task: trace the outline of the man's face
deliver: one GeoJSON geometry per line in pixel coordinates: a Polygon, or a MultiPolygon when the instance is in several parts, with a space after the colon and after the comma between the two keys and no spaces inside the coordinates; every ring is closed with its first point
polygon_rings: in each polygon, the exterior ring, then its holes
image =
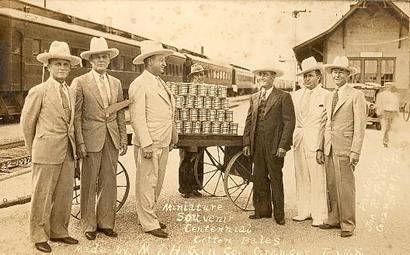
{"type": "Polygon", "coordinates": [[[335,82],[336,86],[340,87],[344,85],[347,81],[348,80],[349,72],[346,70],[345,69],[333,68],[331,72],[331,74],[335,82]]]}
{"type": "Polygon", "coordinates": [[[151,57],[150,58],[150,67],[153,74],[158,75],[163,74],[166,66],[166,57],[163,55],[155,55],[151,57]]]}
{"type": "Polygon", "coordinates": [[[320,80],[320,76],[318,75],[317,74],[315,70],[308,72],[303,75],[304,86],[308,89],[312,90],[313,89],[319,84],[320,80]]]}
{"type": "Polygon", "coordinates": [[[273,84],[276,74],[272,72],[268,71],[261,71],[257,76],[257,82],[260,87],[264,87],[266,89],[270,89],[273,85],[273,84]]]}
{"type": "Polygon", "coordinates": [[[191,82],[194,83],[203,83],[204,81],[204,72],[196,72],[198,73],[193,73],[191,76],[191,82]]]}
{"type": "Polygon", "coordinates": [[[106,53],[97,53],[99,54],[94,54],[90,56],[89,60],[92,66],[92,69],[99,73],[103,73],[107,70],[110,63],[110,55],[106,53]]]}
{"type": "Polygon", "coordinates": [[[69,74],[71,66],[71,65],[70,61],[61,59],[50,59],[49,62],[48,69],[52,77],[59,82],[61,82],[65,81],[65,80],[69,74]]]}

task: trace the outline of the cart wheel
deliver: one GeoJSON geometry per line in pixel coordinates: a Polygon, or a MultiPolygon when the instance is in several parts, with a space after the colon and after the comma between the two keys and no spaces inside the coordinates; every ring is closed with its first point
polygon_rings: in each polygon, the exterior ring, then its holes
{"type": "Polygon", "coordinates": [[[253,187],[252,165],[250,159],[244,155],[242,151],[241,151],[234,155],[227,166],[224,179],[224,185],[225,191],[229,198],[235,206],[245,211],[253,211],[254,209],[252,201],[253,187]]]}
{"type": "Polygon", "coordinates": [[[404,120],[407,121],[409,120],[410,114],[410,109],[409,104],[408,106],[406,102],[405,105],[404,104],[402,115],[404,120]]]}
{"type": "MultiPolygon", "coordinates": [[[[117,212],[121,209],[125,202],[128,196],[130,187],[130,183],[128,174],[125,168],[120,161],[118,163],[116,176],[117,186],[117,193],[116,210],[117,212]]],[[[79,220],[80,218],[80,179],[76,178],[74,179],[73,200],[71,214],[73,217],[79,220]]]]}
{"type": "Polygon", "coordinates": [[[223,174],[225,170],[224,161],[224,149],[220,146],[212,147],[207,147],[200,150],[195,160],[194,171],[195,179],[197,183],[202,189],[203,191],[212,196],[217,197],[221,197],[226,196],[223,186],[223,174]],[[201,172],[200,165],[201,157],[203,154],[203,173],[201,172]]]}

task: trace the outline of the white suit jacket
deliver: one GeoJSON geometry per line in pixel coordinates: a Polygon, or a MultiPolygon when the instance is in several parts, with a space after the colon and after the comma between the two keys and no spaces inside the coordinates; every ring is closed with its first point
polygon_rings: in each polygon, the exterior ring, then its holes
{"type": "Polygon", "coordinates": [[[319,130],[321,126],[321,121],[323,117],[326,113],[325,106],[325,102],[326,96],[330,94],[330,92],[322,87],[320,83],[315,89],[314,87],[310,100],[309,111],[307,116],[302,116],[301,108],[303,103],[303,95],[307,89],[305,88],[297,90],[292,96],[293,101],[295,110],[296,120],[296,124],[295,129],[293,135],[293,143],[294,149],[298,149],[301,146],[311,151],[315,151],[319,149],[318,144],[318,138],[319,130]]]}
{"type": "Polygon", "coordinates": [[[31,88],[25,100],[20,121],[27,149],[32,158],[32,163],[45,164],[59,164],[63,163],[69,148],[69,143],[71,143],[71,148],[75,156],[75,149],[74,124],[75,92],[72,87],[68,87],[71,109],[71,119],[69,123],[64,112],[59,92],[55,87],[60,85],[54,79],[50,78],[47,81],[31,88]]]}
{"type": "Polygon", "coordinates": [[[174,122],[175,103],[172,93],[166,86],[162,86],[157,78],[157,77],[145,70],[143,73],[132,82],[129,88],[129,97],[132,102],[129,106],[131,124],[134,131],[134,145],[144,148],[145,147],[151,145],[156,148],[167,147],[171,144],[177,143],[178,137],[176,133],[174,122]]]}

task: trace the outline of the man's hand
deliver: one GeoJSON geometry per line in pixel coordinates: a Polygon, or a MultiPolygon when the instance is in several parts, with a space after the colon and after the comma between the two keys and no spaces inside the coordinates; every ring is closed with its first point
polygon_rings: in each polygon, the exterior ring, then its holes
{"type": "Polygon", "coordinates": [[[86,157],[88,157],[86,148],[85,144],[80,144],[77,149],[77,154],[78,158],[83,159],[86,157]]]}
{"type": "Polygon", "coordinates": [[[316,160],[318,164],[323,164],[325,163],[325,159],[324,152],[321,150],[317,150],[316,153],[316,160]]]}
{"type": "Polygon", "coordinates": [[[349,158],[350,164],[350,165],[355,166],[356,166],[359,161],[359,154],[355,152],[350,152],[349,158]]]}
{"type": "Polygon", "coordinates": [[[278,149],[275,156],[279,158],[281,158],[285,157],[286,153],[286,150],[282,148],[278,148],[278,149]]]}
{"type": "Polygon", "coordinates": [[[122,156],[126,154],[127,150],[127,144],[120,144],[119,152],[120,150],[120,156],[122,156]]]}
{"type": "Polygon", "coordinates": [[[249,157],[251,153],[250,152],[250,146],[245,146],[242,151],[243,151],[243,154],[248,157],[249,157]]]}
{"type": "Polygon", "coordinates": [[[173,150],[174,146],[175,145],[171,143],[169,146],[169,152],[173,150]]]}
{"type": "Polygon", "coordinates": [[[148,145],[150,146],[147,146],[143,148],[142,149],[143,157],[147,159],[151,159],[153,155],[153,152],[152,145],[148,145]]]}

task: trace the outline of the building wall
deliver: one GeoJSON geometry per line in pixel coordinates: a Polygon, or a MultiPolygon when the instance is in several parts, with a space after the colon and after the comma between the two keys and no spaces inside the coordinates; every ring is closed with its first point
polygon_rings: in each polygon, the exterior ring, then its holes
{"type": "MultiPolygon", "coordinates": [[[[344,55],[348,57],[360,57],[360,52],[382,52],[382,57],[396,57],[395,68],[395,79],[396,85],[403,95],[407,96],[409,88],[409,68],[410,70],[409,61],[410,57],[409,50],[409,39],[402,40],[398,49],[399,42],[394,42],[372,45],[374,42],[386,42],[399,39],[399,34],[400,24],[396,18],[390,15],[386,9],[376,7],[373,15],[369,14],[365,9],[357,9],[350,17],[345,20],[346,24],[345,29],[345,48],[343,48],[343,26],[342,24],[328,37],[325,62],[332,63],[335,57],[339,55],[344,55]]],[[[407,28],[402,27],[401,37],[409,36],[409,32],[407,28]]],[[[326,80],[329,87],[334,87],[331,77],[327,75],[326,80]]]]}

